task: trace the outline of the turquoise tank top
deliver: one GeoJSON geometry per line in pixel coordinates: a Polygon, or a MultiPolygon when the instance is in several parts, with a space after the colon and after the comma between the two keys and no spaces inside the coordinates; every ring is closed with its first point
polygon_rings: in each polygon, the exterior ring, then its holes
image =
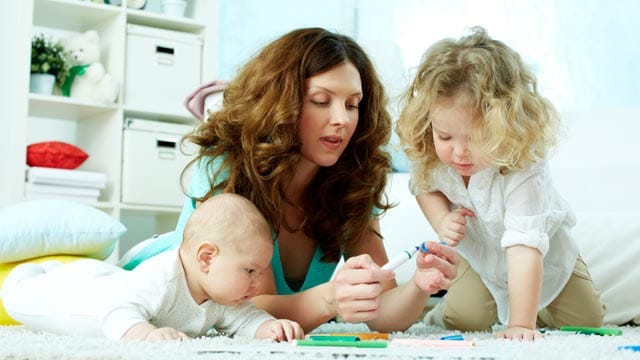
{"type": "MultiPolygon", "coordinates": [[[[175,248],[182,242],[183,234],[186,223],[195,210],[197,204],[194,199],[205,195],[209,191],[210,186],[205,169],[199,161],[194,166],[191,172],[191,178],[187,196],[180,214],[175,230],[158,236],[158,237],[132,257],[130,261],[123,265],[124,269],[131,270],[147,259],[167,250],[175,248]]],[[[274,251],[271,262],[277,293],[281,295],[285,295],[303,291],[329,281],[336,268],[337,263],[326,263],[320,260],[325,253],[317,246],[302,286],[298,291],[292,290],[286,282],[283,271],[279,251],[278,242],[274,235],[274,251]]],[[[212,166],[214,172],[221,166],[222,158],[213,159],[212,166]]],[[[228,177],[228,173],[224,172],[220,176],[222,181],[228,177]]]]}

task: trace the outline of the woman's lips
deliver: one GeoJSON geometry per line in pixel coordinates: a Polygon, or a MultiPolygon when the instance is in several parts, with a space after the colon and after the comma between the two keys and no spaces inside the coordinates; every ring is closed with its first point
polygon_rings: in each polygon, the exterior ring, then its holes
{"type": "Polygon", "coordinates": [[[321,142],[325,145],[324,146],[332,150],[336,150],[339,149],[342,142],[342,138],[338,136],[327,136],[321,138],[321,142]]]}

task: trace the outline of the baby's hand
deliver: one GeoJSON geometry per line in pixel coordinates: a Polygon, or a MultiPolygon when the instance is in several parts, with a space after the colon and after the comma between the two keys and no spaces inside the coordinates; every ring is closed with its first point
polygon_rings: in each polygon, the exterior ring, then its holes
{"type": "Polygon", "coordinates": [[[179,331],[174,328],[168,327],[164,327],[162,328],[158,328],[151,331],[148,334],[145,338],[145,340],[150,341],[177,340],[185,340],[190,338],[187,335],[179,331]]]}
{"type": "Polygon", "coordinates": [[[457,246],[460,241],[465,238],[466,230],[466,216],[476,216],[471,210],[461,207],[450,212],[443,217],[437,227],[436,230],[441,240],[447,242],[448,245],[453,246],[457,246]]]}
{"type": "Polygon", "coordinates": [[[514,340],[521,340],[532,341],[542,339],[543,335],[538,331],[534,329],[529,329],[529,328],[514,326],[516,327],[509,327],[508,329],[501,331],[497,334],[497,338],[507,339],[514,340]]]}
{"type": "Polygon", "coordinates": [[[259,327],[256,333],[256,338],[267,338],[276,341],[291,341],[295,339],[302,339],[304,336],[304,332],[301,326],[297,322],[285,319],[275,319],[266,321],[259,327]]]}

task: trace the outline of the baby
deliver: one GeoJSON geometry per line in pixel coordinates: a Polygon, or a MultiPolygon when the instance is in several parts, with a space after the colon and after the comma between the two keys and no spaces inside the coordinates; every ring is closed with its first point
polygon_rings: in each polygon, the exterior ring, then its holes
{"type": "Polygon", "coordinates": [[[303,330],[296,322],[277,319],[248,302],[256,294],[258,278],[270,264],[273,248],[270,228],[259,210],[246,198],[232,194],[222,194],[210,198],[198,206],[185,227],[183,244],[178,249],[161,253],[130,271],[93,259],[81,260],[66,264],[52,261],[39,264],[27,263],[18,266],[8,275],[0,294],[8,314],[29,328],[51,332],[92,336],[105,336],[110,339],[143,340],[185,339],[205,335],[211,328],[226,335],[288,341],[303,337],[303,330]]]}

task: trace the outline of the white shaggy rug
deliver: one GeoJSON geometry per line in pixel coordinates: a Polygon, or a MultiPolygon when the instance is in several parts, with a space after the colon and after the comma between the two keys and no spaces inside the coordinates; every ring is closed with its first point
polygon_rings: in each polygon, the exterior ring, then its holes
{"type": "MultiPolygon", "coordinates": [[[[170,360],[244,359],[274,360],[282,359],[476,359],[640,359],[640,352],[622,351],[618,350],[619,345],[640,345],[640,327],[621,327],[623,334],[618,336],[579,335],[561,332],[549,332],[542,341],[531,342],[497,340],[491,333],[464,333],[464,339],[476,341],[475,347],[456,349],[441,349],[395,344],[391,341],[385,349],[368,349],[337,347],[301,347],[286,343],[217,337],[207,337],[181,342],[120,342],[103,339],[56,335],[31,331],[21,326],[0,326],[0,359],[23,360],[55,359],[66,360],[135,360],[139,359],[170,360]]],[[[437,339],[454,333],[417,323],[404,333],[393,333],[392,337],[407,337],[437,339]]],[[[366,327],[361,324],[327,323],[313,333],[366,332],[366,327]]]]}

